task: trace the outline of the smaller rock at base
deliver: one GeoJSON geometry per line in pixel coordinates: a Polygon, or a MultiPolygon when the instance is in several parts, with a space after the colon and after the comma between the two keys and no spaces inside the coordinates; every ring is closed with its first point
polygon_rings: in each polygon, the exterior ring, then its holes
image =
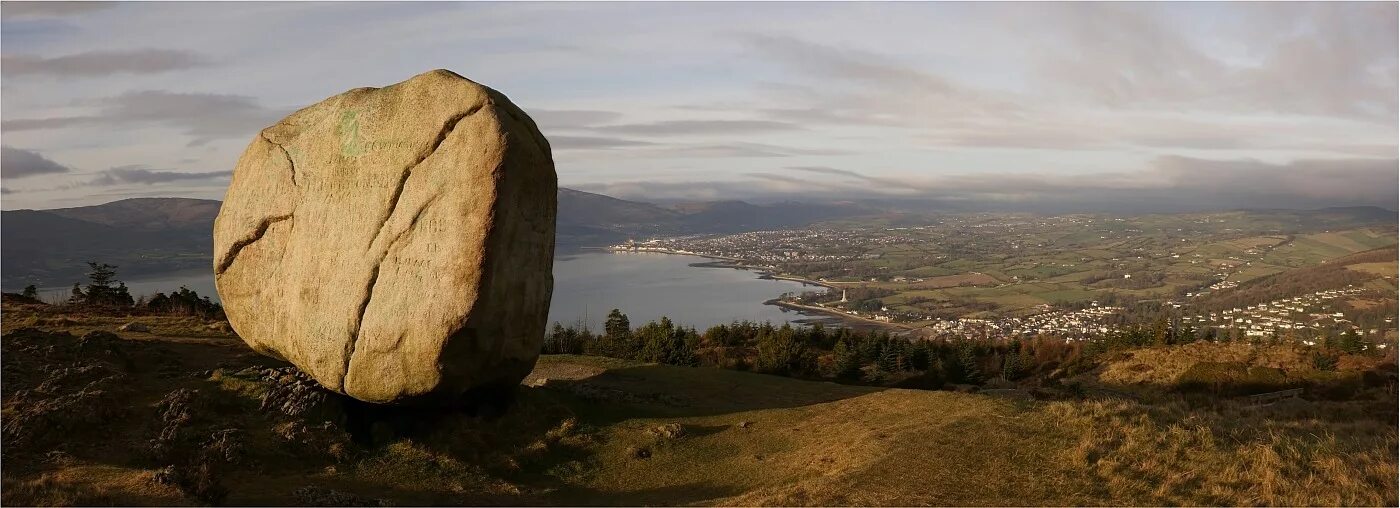
{"type": "Polygon", "coordinates": [[[118,327],[119,331],[129,332],[150,333],[150,328],[143,324],[131,322],[118,327]]]}

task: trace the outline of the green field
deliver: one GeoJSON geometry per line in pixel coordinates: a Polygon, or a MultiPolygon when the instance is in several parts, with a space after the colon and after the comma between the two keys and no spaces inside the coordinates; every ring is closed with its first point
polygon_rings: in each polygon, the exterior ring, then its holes
{"type": "Polygon", "coordinates": [[[1142,299],[1172,299],[1222,280],[1245,282],[1299,267],[1313,266],[1331,259],[1396,243],[1396,227],[1326,214],[1320,218],[1300,212],[1227,212],[1116,217],[1088,215],[1045,217],[985,214],[942,218],[934,225],[920,229],[882,230],[876,224],[850,219],[819,226],[851,232],[849,245],[822,245],[823,253],[857,252],[878,258],[846,260],[837,271],[795,264],[779,266],[788,272],[892,290],[898,294],[881,300],[893,310],[917,315],[969,301],[996,306],[992,313],[1018,313],[1043,304],[1076,304],[1104,298],[1110,293],[1142,299]],[[892,282],[895,277],[924,278],[967,276],[984,273],[998,282],[980,281],[972,287],[948,287],[934,283],[892,282]]]}

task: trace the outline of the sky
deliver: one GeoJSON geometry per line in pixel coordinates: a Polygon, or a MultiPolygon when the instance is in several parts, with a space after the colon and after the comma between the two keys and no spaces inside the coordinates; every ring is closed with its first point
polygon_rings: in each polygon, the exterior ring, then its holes
{"type": "Polygon", "coordinates": [[[352,88],[389,85],[434,68],[446,68],[504,93],[535,119],[551,145],[561,186],[645,201],[891,199],[1015,207],[1046,203],[1087,209],[1126,203],[1189,209],[1375,205],[1397,208],[1397,3],[300,3],[62,3],[2,2],[0,11],[0,136],[3,142],[0,208],[66,208],[150,195],[221,199],[234,163],[256,133],[291,112],[352,88]]]}

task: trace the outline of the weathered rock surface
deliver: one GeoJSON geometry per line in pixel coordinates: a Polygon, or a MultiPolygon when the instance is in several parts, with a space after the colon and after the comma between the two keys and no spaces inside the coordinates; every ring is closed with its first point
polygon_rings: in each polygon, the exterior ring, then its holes
{"type": "Polygon", "coordinates": [[[369,402],[449,401],[475,388],[514,386],[533,369],[541,344],[551,294],[557,181],[548,144],[529,117],[499,93],[448,71],[436,70],[388,87],[354,89],[299,111],[260,132],[240,158],[214,228],[214,265],[218,290],[232,328],[256,351],[291,362],[329,389],[369,402]]]}

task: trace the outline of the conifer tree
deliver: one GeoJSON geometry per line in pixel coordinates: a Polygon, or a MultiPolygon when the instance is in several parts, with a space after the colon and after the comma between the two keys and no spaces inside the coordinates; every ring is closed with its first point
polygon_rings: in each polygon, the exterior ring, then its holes
{"type": "Polygon", "coordinates": [[[612,309],[605,320],[604,329],[605,340],[601,341],[600,353],[606,356],[623,357],[627,356],[631,333],[630,322],[627,316],[618,309],[612,309]]]}
{"type": "Polygon", "coordinates": [[[1343,333],[1338,343],[1338,348],[1348,354],[1360,354],[1365,351],[1365,345],[1361,338],[1354,328],[1343,333]]]}
{"type": "Polygon", "coordinates": [[[962,372],[962,382],[968,384],[981,384],[983,381],[983,377],[977,365],[977,361],[974,350],[971,345],[964,345],[959,353],[958,362],[962,372]]]}
{"type": "Polygon", "coordinates": [[[899,355],[897,349],[893,343],[887,343],[882,350],[876,363],[876,366],[879,371],[885,373],[893,373],[899,371],[899,355]]]}
{"type": "Polygon", "coordinates": [[[835,377],[848,380],[858,379],[861,373],[861,368],[863,363],[859,353],[849,346],[847,340],[843,339],[837,342],[833,350],[835,377]]]}
{"type": "Polygon", "coordinates": [[[1021,374],[1020,355],[1010,353],[1005,356],[1002,369],[1002,379],[1008,381],[1013,381],[1019,378],[1021,374]]]}

